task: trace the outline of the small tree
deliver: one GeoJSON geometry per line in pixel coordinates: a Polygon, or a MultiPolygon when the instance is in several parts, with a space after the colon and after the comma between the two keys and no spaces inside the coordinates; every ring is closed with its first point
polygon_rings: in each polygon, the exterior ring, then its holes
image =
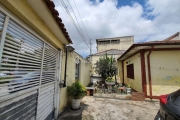
{"type": "Polygon", "coordinates": [[[100,60],[96,62],[96,67],[95,71],[100,75],[101,75],[101,76],[103,80],[103,81],[108,77],[112,77],[116,75],[117,73],[117,67],[116,60],[111,56],[112,57],[108,57],[107,52],[106,55],[98,59],[100,60]]]}

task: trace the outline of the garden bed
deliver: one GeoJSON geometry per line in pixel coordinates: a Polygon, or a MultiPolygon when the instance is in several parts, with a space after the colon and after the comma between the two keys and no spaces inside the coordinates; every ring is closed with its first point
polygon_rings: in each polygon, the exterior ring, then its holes
{"type": "Polygon", "coordinates": [[[106,93],[108,94],[104,93],[95,93],[93,96],[96,98],[105,98],[116,99],[127,100],[131,100],[132,99],[132,95],[130,94],[124,94],[112,93],[110,94],[106,93]]]}

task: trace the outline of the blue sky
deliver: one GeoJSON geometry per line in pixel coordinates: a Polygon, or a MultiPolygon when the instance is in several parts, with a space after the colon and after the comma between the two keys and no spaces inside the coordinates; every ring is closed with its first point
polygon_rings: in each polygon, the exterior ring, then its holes
{"type": "MultiPolygon", "coordinates": [[[[86,41],[92,40],[92,50],[93,54],[96,53],[96,39],[101,38],[119,37],[133,35],[135,43],[141,42],[145,42],[157,40],[162,40],[174,34],[180,30],[180,22],[179,18],[180,14],[180,0],[69,0],[73,10],[71,8],[69,4],[66,0],[63,0],[65,3],[70,13],[76,22],[77,24],[77,20],[80,26],[85,37],[86,41]],[[77,7],[80,15],[81,15],[81,20],[78,14],[77,10],[73,1],[75,1],[77,7]],[[77,19],[76,21],[73,11],[74,11],[77,19]],[[87,31],[88,35],[84,32],[87,31]],[[83,20],[84,28],[82,22],[83,20]],[[85,31],[84,26],[86,29],[85,31]]],[[[72,22],[63,8],[61,4],[60,0],[53,0],[59,13],[66,28],[73,42],[72,46],[74,47],[76,52],[85,57],[89,54],[89,49],[82,39],[83,38],[79,35],[72,22]]]]}
{"type": "MultiPolygon", "coordinates": [[[[127,5],[131,6],[134,2],[136,2],[142,5],[143,7],[145,5],[145,1],[147,0],[117,0],[118,2],[117,7],[126,6],[127,5]]],[[[89,0],[95,2],[97,0],[89,0]]],[[[103,2],[105,0],[100,0],[100,2],[103,2]]]]}
{"type": "MultiPolygon", "coordinates": [[[[142,13],[142,17],[146,18],[147,19],[153,20],[154,18],[155,17],[151,15],[147,15],[146,13],[151,11],[152,10],[148,10],[146,7],[146,1],[148,0],[117,0],[117,6],[115,7],[119,8],[125,6],[131,6],[135,3],[136,3],[140,4],[143,8],[144,11],[146,11],[143,15],[142,13]]],[[[105,0],[100,0],[98,1],[102,3],[104,1],[105,0]]],[[[96,0],[95,0],[91,0],[89,1],[96,2],[96,0]]]]}
{"type": "MultiPolygon", "coordinates": [[[[143,7],[145,4],[145,0],[118,0],[118,4],[117,7],[126,6],[127,5],[131,6],[134,2],[136,2],[142,5],[143,7]]],[[[100,0],[100,2],[104,1],[105,0],[100,0]]]]}
{"type": "Polygon", "coordinates": [[[119,6],[132,5],[133,2],[136,2],[144,6],[145,2],[144,0],[132,0],[134,1],[130,0],[118,0],[118,8],[119,6]]]}

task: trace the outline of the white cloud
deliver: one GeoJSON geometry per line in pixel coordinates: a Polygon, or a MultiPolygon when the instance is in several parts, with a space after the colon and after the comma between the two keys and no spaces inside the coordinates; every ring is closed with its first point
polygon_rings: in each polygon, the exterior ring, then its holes
{"type": "MultiPolygon", "coordinates": [[[[180,0],[167,0],[163,1],[153,0],[147,0],[145,7],[133,1],[131,6],[122,6],[117,8],[117,0],[105,0],[101,3],[100,0],[95,0],[95,2],[88,0],[74,0],[77,6],[83,22],[85,26],[89,36],[92,40],[93,46],[92,44],[93,53],[95,53],[96,47],[96,39],[100,38],[113,37],[125,36],[130,35],[134,35],[135,42],[147,41],[152,40],[161,40],[175,33],[180,30],[180,22],[179,18],[180,14],[180,0]],[[151,16],[154,19],[150,19],[151,16]]],[[[86,57],[89,53],[89,50],[76,30],[74,26],[67,16],[65,12],[63,11],[61,6],[57,6],[59,4],[56,4],[58,10],[61,17],[74,44],[73,45],[78,53],[86,57]]],[[[68,0],[71,4],[85,36],[89,40],[85,32],[75,6],[73,0],[68,0]]],[[[68,4],[68,2],[64,0],[72,16],[74,15],[68,4]]],[[[54,1],[56,3],[62,3],[58,0],[60,2],[54,1]]]]}

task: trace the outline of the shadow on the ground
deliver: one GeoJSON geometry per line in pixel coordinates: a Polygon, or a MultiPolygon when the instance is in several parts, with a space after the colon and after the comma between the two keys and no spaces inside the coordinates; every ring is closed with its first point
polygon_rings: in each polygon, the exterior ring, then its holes
{"type": "Polygon", "coordinates": [[[71,108],[69,105],[64,112],[63,110],[63,114],[62,112],[61,114],[58,118],[58,120],[94,120],[93,116],[89,115],[82,115],[83,110],[87,110],[88,106],[87,104],[81,103],[81,105],[80,109],[76,110],[71,109],[71,108]]]}

